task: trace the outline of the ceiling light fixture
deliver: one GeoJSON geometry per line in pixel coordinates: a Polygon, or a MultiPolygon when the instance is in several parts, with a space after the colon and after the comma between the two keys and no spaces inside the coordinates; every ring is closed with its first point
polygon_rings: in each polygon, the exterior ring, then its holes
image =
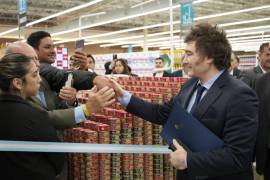
{"type": "MultiPolygon", "coordinates": [[[[121,42],[112,44],[108,44],[100,45],[100,47],[108,47],[117,46],[125,44],[143,44],[144,41],[140,40],[141,41],[137,41],[121,42]]],[[[151,42],[152,42],[164,40],[168,40],[172,37],[161,37],[162,38],[148,39],[147,41],[147,45],[152,43],[148,43],[151,42]]],[[[179,40],[179,37],[178,36],[174,36],[173,39],[174,37],[174,41],[179,40]]]]}
{"type": "MultiPolygon", "coordinates": [[[[141,27],[134,28],[117,31],[113,32],[107,33],[91,36],[81,37],[84,39],[99,37],[101,37],[118,34],[126,32],[128,32],[145,29],[154,28],[154,27],[167,26],[171,24],[169,23],[161,23],[161,24],[145,26],[141,27]]],[[[228,12],[226,13],[221,13],[208,16],[198,17],[193,19],[196,21],[203,19],[211,18],[213,17],[217,17],[234,14],[245,12],[247,12],[264,9],[265,8],[269,8],[270,6],[259,6],[261,7],[257,7],[240,10],[228,12]]],[[[269,19],[267,18],[262,18],[264,19],[251,20],[249,21],[254,22],[265,21],[269,19]]],[[[74,38],[74,39],[64,41],[56,42],[58,44],[67,42],[72,41],[74,41],[78,38],[74,38]]],[[[227,24],[222,24],[219,26],[225,26],[234,25],[236,24],[229,23],[225,23],[227,24]]],[[[247,21],[240,21],[235,23],[239,24],[237,25],[247,23],[247,21]]],[[[206,2],[202,0],[203,1],[194,1],[194,3],[206,2]]],[[[181,22],[177,21],[174,21],[173,24],[178,24],[181,22]]]]}
{"type": "MultiPolygon", "coordinates": [[[[160,12],[165,11],[170,9],[170,7],[165,7],[167,8],[163,8],[150,11],[137,14],[123,17],[116,19],[106,21],[89,25],[75,28],[68,30],[58,32],[50,34],[53,36],[55,36],[63,34],[69,33],[80,30],[81,29],[85,29],[98,26],[115,22],[124,20],[131,19],[137,17],[143,16],[160,12]]],[[[197,0],[192,3],[196,4],[209,1],[210,0],[197,0]]],[[[180,4],[172,6],[172,9],[175,9],[180,7],[181,5],[180,4]]]]}
{"type": "MultiPolygon", "coordinates": [[[[66,14],[71,12],[76,11],[80,9],[85,8],[89,6],[93,5],[102,1],[105,1],[103,0],[93,0],[93,1],[77,6],[60,12],[43,18],[37,20],[26,24],[26,27],[34,25],[47,20],[53,18],[66,14]]],[[[14,28],[9,30],[8,30],[4,32],[0,33],[0,36],[19,30],[18,28],[14,28]]]]}
{"type": "Polygon", "coordinates": [[[262,34],[266,31],[255,31],[257,32],[252,32],[238,33],[227,34],[227,37],[234,37],[248,35],[262,34]]]}
{"type": "Polygon", "coordinates": [[[235,38],[231,38],[228,40],[232,41],[241,40],[256,39],[261,38],[261,39],[265,38],[270,37],[270,35],[265,35],[261,34],[263,35],[251,36],[241,37],[235,38]]]}
{"type": "Polygon", "coordinates": [[[149,3],[155,1],[153,0],[149,0],[144,2],[131,6],[131,8],[135,8],[141,6],[142,6],[149,3]]]}
{"type": "Polygon", "coordinates": [[[201,17],[195,18],[193,19],[200,20],[207,19],[211,18],[224,16],[236,14],[247,12],[255,11],[265,9],[270,8],[270,5],[266,5],[262,6],[251,8],[239,10],[228,12],[222,13],[211,15],[201,17]]]}
{"type": "MultiPolygon", "coordinates": [[[[161,24],[148,25],[146,26],[133,28],[129,29],[125,29],[117,31],[106,33],[105,33],[94,35],[82,37],[82,39],[84,39],[97,38],[107,36],[119,34],[124,33],[135,31],[146,29],[154,28],[159,27],[165,26],[171,24],[169,23],[159,23],[161,24]]],[[[71,38],[73,39],[66,40],[55,42],[55,44],[59,44],[77,40],[77,38],[71,38]]],[[[178,22],[174,22],[174,24],[178,24],[180,22],[176,21],[178,22]]]]}
{"type": "Polygon", "coordinates": [[[234,25],[238,25],[251,23],[258,22],[266,21],[270,20],[270,16],[269,18],[263,18],[251,20],[248,20],[236,22],[228,23],[220,24],[217,26],[221,27],[225,27],[234,25]]]}
{"type": "MultiPolygon", "coordinates": [[[[138,35],[136,36],[131,36],[118,38],[114,39],[104,40],[89,42],[90,43],[85,43],[85,45],[89,45],[103,43],[107,43],[119,41],[128,40],[142,38],[145,36],[143,35],[138,35]]],[[[163,35],[170,34],[170,31],[166,31],[166,32],[155,33],[151,34],[147,34],[147,37],[153,37],[163,35]]],[[[181,30],[177,30],[173,31],[173,33],[179,33],[180,31],[181,30]]]]}
{"type": "Polygon", "coordinates": [[[270,28],[270,25],[265,25],[263,26],[257,26],[245,28],[232,29],[226,30],[227,33],[231,33],[245,31],[255,30],[262,29],[266,29],[270,28]]]}
{"type": "Polygon", "coordinates": [[[107,13],[103,11],[104,12],[93,13],[79,16],[81,17],[79,18],[84,18],[96,16],[103,15],[107,13]]]}

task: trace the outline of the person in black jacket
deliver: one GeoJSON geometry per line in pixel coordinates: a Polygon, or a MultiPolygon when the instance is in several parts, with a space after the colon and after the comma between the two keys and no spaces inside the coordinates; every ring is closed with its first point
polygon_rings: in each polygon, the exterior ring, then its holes
{"type": "MultiPolygon", "coordinates": [[[[159,57],[155,59],[155,72],[153,74],[154,77],[172,77],[172,74],[168,72],[168,71],[164,69],[165,63],[164,65],[165,61],[163,57],[159,57]]],[[[182,77],[182,70],[181,72],[179,71],[181,74],[182,77]]]]}
{"type": "Polygon", "coordinates": [[[246,70],[241,72],[240,77],[240,79],[250,86],[251,88],[255,89],[256,84],[256,80],[261,76],[267,72],[270,72],[270,43],[268,42],[260,45],[259,51],[258,54],[258,64],[257,66],[246,70]]]}
{"type": "MultiPolygon", "coordinates": [[[[68,78],[69,72],[57,68],[51,65],[54,63],[54,55],[55,53],[53,47],[54,47],[53,42],[51,36],[48,32],[42,31],[36,31],[29,35],[27,39],[27,43],[34,48],[38,56],[38,59],[40,63],[40,75],[47,81],[50,86],[51,90],[56,91],[54,92],[59,92],[64,85],[68,78]]],[[[107,82],[108,85],[107,79],[94,73],[81,70],[73,70],[73,87],[78,90],[92,89],[94,83],[99,89],[102,89],[107,82]]],[[[72,57],[75,62],[73,65],[82,67],[87,65],[87,54],[81,51],[76,51],[72,57]]]]}
{"type": "MultiPolygon", "coordinates": [[[[0,123],[0,140],[32,141],[57,142],[59,141],[55,130],[48,120],[48,114],[44,111],[39,110],[31,106],[26,100],[27,97],[37,95],[41,80],[39,74],[38,68],[34,60],[21,54],[10,54],[3,57],[0,62],[0,87],[1,91],[0,98],[0,114],[1,118],[0,123]]],[[[54,180],[61,171],[63,167],[66,155],[58,153],[14,152],[0,152],[0,159],[1,179],[10,180],[26,179],[37,180],[54,180]]]]}
{"type": "Polygon", "coordinates": [[[270,100],[269,102],[270,96],[270,72],[268,72],[260,77],[257,81],[256,86],[256,90],[259,100],[260,104],[259,113],[259,124],[257,140],[256,149],[256,169],[258,174],[263,175],[265,180],[270,180],[270,127],[270,100]]]}
{"type": "Polygon", "coordinates": [[[235,53],[232,53],[231,56],[231,63],[230,61],[231,66],[229,70],[230,74],[236,78],[239,79],[240,77],[241,72],[238,68],[240,61],[240,60],[235,53]]]}
{"type": "MultiPolygon", "coordinates": [[[[175,151],[170,154],[170,162],[177,170],[177,180],[253,180],[252,162],[254,153],[258,122],[258,101],[255,92],[244,83],[230,75],[227,70],[230,64],[231,47],[225,33],[216,26],[208,24],[198,24],[192,28],[185,38],[186,47],[185,50],[185,56],[190,66],[189,74],[193,77],[185,83],[178,94],[169,101],[162,104],[154,104],[143,100],[123,90],[116,82],[112,81],[115,85],[115,91],[119,95],[118,99],[122,105],[126,107],[126,111],[153,123],[165,125],[168,120],[168,118],[176,103],[180,103],[182,107],[224,142],[224,146],[219,148],[212,149],[208,151],[196,152],[188,151],[174,140],[175,151]]],[[[202,134],[203,133],[194,128],[194,133],[202,134]]],[[[211,142],[211,140],[204,139],[202,140],[211,142]]],[[[178,117],[181,118],[181,113],[178,117]]]]}

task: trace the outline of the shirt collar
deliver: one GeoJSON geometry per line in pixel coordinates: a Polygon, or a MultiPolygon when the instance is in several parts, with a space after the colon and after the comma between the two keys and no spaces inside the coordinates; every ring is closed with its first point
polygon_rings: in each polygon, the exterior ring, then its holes
{"type": "Polygon", "coordinates": [[[263,73],[267,73],[266,72],[262,67],[260,63],[259,62],[259,66],[263,73]]]}
{"type": "Polygon", "coordinates": [[[216,74],[210,79],[208,80],[203,84],[202,85],[200,79],[198,82],[199,85],[199,83],[208,90],[209,90],[214,83],[217,79],[224,71],[225,70],[222,70],[220,71],[216,74]]]}

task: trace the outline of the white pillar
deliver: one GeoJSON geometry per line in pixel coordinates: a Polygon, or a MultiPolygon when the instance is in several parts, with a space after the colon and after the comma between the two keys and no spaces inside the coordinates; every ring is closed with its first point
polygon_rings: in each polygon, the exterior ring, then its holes
{"type": "Polygon", "coordinates": [[[174,62],[174,51],[173,36],[173,7],[172,9],[173,4],[173,0],[169,0],[170,10],[170,50],[171,62],[171,66],[173,70],[174,68],[173,69],[174,62]]]}
{"type": "MultiPolygon", "coordinates": [[[[148,29],[144,29],[144,35],[143,48],[143,52],[148,52],[148,41],[147,43],[148,37],[147,38],[148,33],[148,29]]],[[[147,23],[147,19],[145,16],[144,21],[144,25],[148,24],[147,23]]]]}

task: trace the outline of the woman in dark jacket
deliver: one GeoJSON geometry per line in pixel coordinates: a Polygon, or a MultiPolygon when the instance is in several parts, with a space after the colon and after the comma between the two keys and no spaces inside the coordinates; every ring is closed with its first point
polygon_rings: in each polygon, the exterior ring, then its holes
{"type": "MultiPolygon", "coordinates": [[[[36,95],[39,89],[41,79],[40,78],[38,68],[35,62],[26,56],[19,54],[10,54],[3,57],[0,62],[0,89],[1,93],[0,98],[0,140],[32,141],[57,142],[58,140],[55,129],[53,127],[50,123],[47,113],[34,108],[24,99],[27,97],[36,95]]],[[[62,170],[65,158],[64,154],[57,153],[15,152],[0,152],[0,161],[1,179],[10,180],[30,179],[33,180],[53,180],[56,176],[62,170]]]]}

